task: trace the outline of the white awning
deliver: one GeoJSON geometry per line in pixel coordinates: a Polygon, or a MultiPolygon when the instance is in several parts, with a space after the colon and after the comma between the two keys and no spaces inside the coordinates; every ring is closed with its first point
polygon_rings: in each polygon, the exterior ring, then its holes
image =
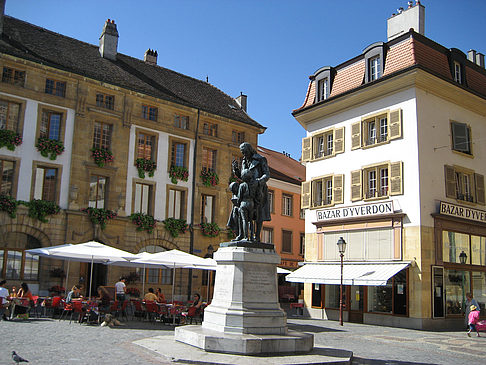
{"type": "MultiPolygon", "coordinates": [[[[410,265],[411,262],[388,262],[346,262],[343,266],[343,285],[356,285],[379,286],[385,285],[389,278],[390,278],[403,269],[410,265]]],[[[341,285],[341,267],[339,262],[326,263],[321,262],[319,263],[308,263],[286,276],[286,280],[292,282],[341,285]]]]}

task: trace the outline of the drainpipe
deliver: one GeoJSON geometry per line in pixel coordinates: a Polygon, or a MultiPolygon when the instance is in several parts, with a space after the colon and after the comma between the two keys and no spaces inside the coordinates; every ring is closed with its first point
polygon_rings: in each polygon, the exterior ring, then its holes
{"type": "MultiPolygon", "coordinates": [[[[192,175],[193,173],[192,186],[191,213],[190,220],[191,224],[190,235],[190,240],[189,253],[193,255],[194,249],[194,227],[193,229],[194,224],[195,204],[196,182],[197,166],[196,161],[197,163],[197,157],[198,135],[200,116],[200,110],[198,107],[197,112],[197,120],[196,124],[194,145],[193,156],[193,168],[192,175]]],[[[190,300],[192,293],[192,269],[189,269],[188,292],[188,297],[190,300]]]]}

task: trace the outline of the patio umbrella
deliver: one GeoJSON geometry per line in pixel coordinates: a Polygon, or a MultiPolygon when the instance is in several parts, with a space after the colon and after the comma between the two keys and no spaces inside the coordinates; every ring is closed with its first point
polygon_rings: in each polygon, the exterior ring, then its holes
{"type": "Polygon", "coordinates": [[[77,244],[69,246],[68,245],[51,250],[52,257],[57,258],[62,258],[75,261],[86,262],[91,262],[90,278],[89,295],[91,295],[92,285],[93,263],[106,263],[112,261],[121,261],[135,258],[135,255],[125,251],[93,241],[77,244]]]}
{"type": "MultiPolygon", "coordinates": [[[[55,258],[52,254],[52,250],[62,248],[68,246],[72,246],[72,244],[64,244],[62,245],[44,247],[26,250],[26,252],[27,252],[33,255],[38,255],[38,256],[55,258]]],[[[68,260],[66,275],[65,282],[65,294],[66,296],[68,286],[69,268],[70,264],[70,260],[68,260]]]]}
{"type": "Polygon", "coordinates": [[[289,270],[279,267],[277,267],[277,274],[288,274],[292,272],[293,271],[289,270]]]}

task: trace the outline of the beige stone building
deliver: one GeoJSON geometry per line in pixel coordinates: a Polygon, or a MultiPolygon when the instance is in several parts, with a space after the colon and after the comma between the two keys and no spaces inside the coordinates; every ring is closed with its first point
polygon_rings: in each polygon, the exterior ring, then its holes
{"type": "Polygon", "coordinates": [[[388,40],[367,46],[361,54],[336,66],[322,67],[311,76],[304,104],[292,113],[308,133],[303,140],[303,159],[306,163],[306,180],[302,185],[302,207],[306,209],[305,265],[288,276],[288,280],[305,283],[305,312],[313,318],[339,319],[341,267],[337,243],[341,237],[348,243],[344,255],[343,284],[343,316],[346,321],[425,329],[454,327],[463,328],[467,292],[472,292],[481,307],[481,316],[486,314],[486,218],[484,184],[486,149],[481,136],[486,134],[486,72],[484,68],[484,55],[472,50],[467,55],[455,48],[448,49],[424,36],[425,8],[418,2],[388,19],[388,40]]]}
{"type": "MultiPolygon", "coordinates": [[[[231,172],[231,160],[240,156],[238,145],[245,140],[256,146],[258,135],[266,129],[246,114],[246,95],[233,99],[209,83],[157,66],[157,52],[149,49],[141,60],[117,52],[118,33],[115,21],[109,20],[104,24],[98,46],[81,42],[8,16],[1,13],[0,67],[3,76],[0,85],[0,128],[3,132],[0,153],[1,174],[0,251],[0,277],[6,277],[10,286],[26,281],[36,293],[46,294],[52,286],[62,284],[58,269],[67,270],[66,262],[30,256],[24,249],[95,240],[133,253],[177,249],[203,256],[227,239],[226,224],[229,212],[227,187],[231,172]],[[11,198],[26,202],[51,202],[60,207],[59,213],[47,216],[44,222],[32,217],[36,205],[29,203],[18,205],[15,218],[6,211],[11,198]],[[175,237],[165,228],[163,221],[187,222],[191,228],[175,237]],[[147,220],[156,219],[156,228],[138,231],[133,219],[134,213],[147,220]],[[88,208],[94,213],[117,216],[105,222],[93,222],[84,210],[88,208]],[[213,238],[203,234],[210,224],[223,230],[213,238]]],[[[186,299],[193,290],[206,294],[207,276],[198,270],[176,270],[176,298],[186,299]]],[[[93,285],[112,285],[121,276],[136,270],[95,264],[93,285]]],[[[172,276],[170,270],[151,269],[146,271],[146,286],[161,287],[166,294],[171,292],[172,276]]],[[[71,262],[68,286],[79,282],[89,288],[89,264],[71,262]]],[[[129,285],[142,287],[139,279],[129,285]]]]}

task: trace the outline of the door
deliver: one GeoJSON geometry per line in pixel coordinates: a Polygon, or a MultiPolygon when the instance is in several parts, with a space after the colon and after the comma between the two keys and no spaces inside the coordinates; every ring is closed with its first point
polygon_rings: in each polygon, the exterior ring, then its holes
{"type": "Polygon", "coordinates": [[[349,296],[348,294],[349,302],[349,322],[359,323],[363,323],[363,314],[364,292],[364,286],[352,285],[349,288],[349,296]]]}
{"type": "MultiPolygon", "coordinates": [[[[107,265],[96,263],[93,266],[93,282],[91,286],[91,291],[90,296],[98,296],[97,289],[100,286],[106,286],[107,270],[107,265]]],[[[90,285],[89,286],[91,264],[88,264],[88,270],[87,281],[86,292],[88,292],[90,285]]]]}

